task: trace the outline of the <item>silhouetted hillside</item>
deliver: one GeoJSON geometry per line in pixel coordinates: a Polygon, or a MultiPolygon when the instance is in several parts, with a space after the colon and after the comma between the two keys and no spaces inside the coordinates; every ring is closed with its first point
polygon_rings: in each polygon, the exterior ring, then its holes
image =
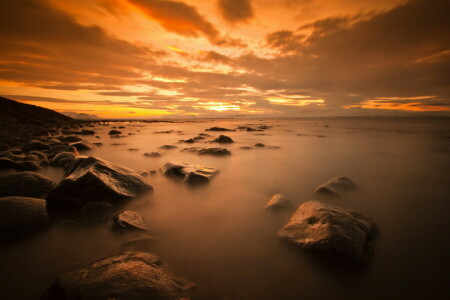
{"type": "Polygon", "coordinates": [[[47,135],[49,129],[62,126],[71,123],[76,122],[69,117],[49,109],[37,106],[22,103],[9,99],[0,96],[0,144],[7,144],[12,146],[29,139],[34,136],[41,135],[47,135]]]}

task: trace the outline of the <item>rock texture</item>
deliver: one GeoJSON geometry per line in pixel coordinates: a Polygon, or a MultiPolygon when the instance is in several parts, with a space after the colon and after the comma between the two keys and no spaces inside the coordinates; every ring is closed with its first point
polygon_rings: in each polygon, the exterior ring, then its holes
{"type": "Polygon", "coordinates": [[[59,276],[43,296],[41,300],[58,300],[62,299],[69,300],[89,299],[104,300],[112,299],[117,300],[140,300],[144,299],[161,300],[170,300],[181,299],[183,291],[179,284],[175,280],[167,271],[162,261],[152,254],[141,252],[127,252],[104,259],[79,269],[67,272],[59,276]]]}
{"type": "Polygon", "coordinates": [[[289,221],[278,233],[279,237],[283,240],[303,249],[310,249],[325,253],[336,253],[346,257],[358,264],[364,264],[370,256],[372,249],[374,236],[377,231],[376,226],[372,220],[361,213],[353,210],[345,209],[315,201],[309,201],[301,205],[294,214],[289,221]]]}
{"type": "Polygon", "coordinates": [[[0,197],[15,196],[29,197],[36,198],[43,198],[57,185],[45,176],[38,173],[28,171],[24,171],[19,173],[14,173],[2,175],[0,177],[0,197]]]}
{"type": "Polygon", "coordinates": [[[321,194],[332,195],[336,196],[340,194],[342,192],[352,190],[356,188],[356,184],[347,177],[343,176],[339,176],[331,179],[322,184],[318,187],[316,188],[315,192],[321,194]]]}
{"type": "Polygon", "coordinates": [[[292,205],[291,204],[284,195],[280,194],[277,194],[273,196],[265,206],[264,209],[274,211],[285,210],[289,210],[293,209],[292,205]]]}
{"type": "Polygon", "coordinates": [[[217,169],[210,167],[182,162],[171,161],[166,163],[162,168],[161,166],[161,171],[164,175],[180,179],[184,182],[190,184],[197,184],[208,183],[212,177],[213,177],[218,173],[217,169]]]}
{"type": "Polygon", "coordinates": [[[223,144],[230,143],[234,143],[234,141],[229,137],[224,135],[220,135],[219,137],[213,140],[213,142],[221,143],[223,144]]]}
{"type": "Polygon", "coordinates": [[[113,205],[121,204],[153,189],[142,176],[131,170],[111,163],[95,157],[91,157],[79,156],[73,160],[67,171],[66,176],[50,194],[46,197],[49,212],[77,211],[86,204],[93,202],[107,202],[113,205]]]}
{"type": "Polygon", "coordinates": [[[8,197],[0,198],[0,242],[14,240],[21,238],[40,231],[44,229],[49,225],[49,221],[45,207],[45,200],[33,198],[11,196],[13,197],[8,197]]]}
{"type": "Polygon", "coordinates": [[[150,230],[149,226],[139,213],[135,211],[131,210],[126,210],[121,213],[113,218],[112,230],[121,232],[128,231],[140,231],[149,232],[150,230]]]}
{"type": "Polygon", "coordinates": [[[196,153],[199,155],[205,155],[224,156],[231,155],[231,153],[228,149],[222,148],[207,148],[195,147],[191,147],[189,148],[185,148],[181,150],[184,152],[191,152],[196,153]]]}

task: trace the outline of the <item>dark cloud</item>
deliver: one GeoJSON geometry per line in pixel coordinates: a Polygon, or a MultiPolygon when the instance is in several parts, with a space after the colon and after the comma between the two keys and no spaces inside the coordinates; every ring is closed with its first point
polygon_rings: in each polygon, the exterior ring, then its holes
{"type": "Polygon", "coordinates": [[[218,0],[218,7],[221,14],[223,18],[227,21],[232,23],[246,21],[254,16],[252,5],[250,0],[218,0]]]}
{"type": "Polygon", "coordinates": [[[143,68],[165,53],[151,50],[147,47],[140,47],[107,35],[101,28],[93,26],[83,26],[64,13],[49,6],[45,1],[31,0],[2,0],[0,14],[0,54],[2,66],[0,73],[0,78],[46,87],[54,86],[61,89],[69,89],[70,86],[87,84],[94,90],[96,84],[101,86],[123,84],[129,79],[141,76],[136,70],[143,68]]]}

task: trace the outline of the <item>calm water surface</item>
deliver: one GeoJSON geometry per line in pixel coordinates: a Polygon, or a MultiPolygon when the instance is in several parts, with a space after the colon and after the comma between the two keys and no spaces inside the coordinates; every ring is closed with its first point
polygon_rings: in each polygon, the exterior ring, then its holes
{"type": "MultiPolygon", "coordinates": [[[[130,203],[129,207],[138,210],[148,221],[158,239],[150,251],[166,261],[173,271],[197,283],[201,299],[443,299],[449,296],[448,280],[450,173],[450,124],[444,120],[323,120],[218,120],[181,123],[126,123],[95,127],[101,139],[86,137],[91,142],[103,142],[103,146],[88,153],[138,171],[157,169],[169,160],[180,160],[218,168],[221,172],[208,186],[193,189],[159,175],[147,178],[156,190],[143,201],[130,203]],[[364,270],[354,270],[331,265],[287,247],[277,239],[276,233],[290,217],[289,213],[273,214],[262,209],[273,193],[284,193],[295,206],[317,198],[312,191],[321,183],[337,175],[348,176],[359,185],[359,190],[340,198],[321,200],[346,208],[356,209],[373,218],[380,228],[381,235],[377,242],[373,262],[364,270]],[[226,134],[237,142],[226,146],[233,154],[228,157],[199,156],[174,150],[162,150],[163,156],[158,158],[144,157],[142,153],[156,151],[162,145],[213,147],[218,144],[177,144],[177,140],[191,138],[212,126],[232,128],[247,124],[270,125],[274,128],[261,132],[208,132],[213,135],[226,134]],[[121,131],[134,134],[117,140],[110,138],[108,133],[113,125],[127,127],[121,131]],[[251,146],[258,142],[281,148],[244,150],[240,146],[251,146]],[[153,133],[166,130],[182,131],[183,135],[153,133]],[[127,151],[137,147],[140,151],[127,151]]],[[[102,228],[88,228],[75,231],[53,229],[34,238],[0,248],[0,299],[37,299],[60,273],[117,253],[126,236],[119,237],[102,228]]],[[[56,181],[61,180],[64,171],[57,169],[47,169],[42,172],[56,181]]]]}

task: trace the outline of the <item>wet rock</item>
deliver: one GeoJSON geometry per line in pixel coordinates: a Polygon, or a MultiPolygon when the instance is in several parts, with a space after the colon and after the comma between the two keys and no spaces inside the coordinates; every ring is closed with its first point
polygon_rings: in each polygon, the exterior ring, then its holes
{"type": "Polygon", "coordinates": [[[164,145],[158,148],[160,149],[169,150],[178,148],[177,146],[173,145],[164,145]]]}
{"type": "Polygon", "coordinates": [[[142,171],[140,171],[139,174],[140,175],[144,177],[145,177],[149,176],[149,172],[144,170],[142,171]]]}
{"type": "Polygon", "coordinates": [[[289,210],[293,209],[293,208],[291,204],[284,195],[280,194],[275,194],[269,201],[265,206],[264,209],[274,211],[285,210],[289,210]]]}
{"type": "Polygon", "coordinates": [[[126,210],[121,213],[113,218],[113,223],[111,229],[114,231],[122,232],[129,231],[138,231],[149,232],[150,230],[149,226],[139,213],[135,211],[131,210],[126,210]]]}
{"type": "Polygon", "coordinates": [[[25,151],[44,150],[46,150],[50,148],[51,147],[47,144],[40,141],[35,140],[31,142],[24,145],[22,148],[25,151]]]}
{"type": "Polygon", "coordinates": [[[93,144],[90,143],[86,141],[81,141],[79,142],[71,143],[70,145],[74,147],[79,151],[83,151],[96,149],[97,147],[93,144]]]}
{"type": "Polygon", "coordinates": [[[234,131],[236,130],[230,129],[219,127],[212,127],[208,129],[205,129],[205,131],[234,131]]]}
{"type": "Polygon", "coordinates": [[[18,166],[19,165],[21,170],[30,171],[34,171],[44,169],[39,164],[34,161],[20,161],[22,162],[18,162],[18,166]]]}
{"type": "Polygon", "coordinates": [[[154,176],[158,173],[157,172],[156,170],[152,170],[148,173],[152,176],[154,176]]]}
{"type": "Polygon", "coordinates": [[[14,196],[18,196],[36,198],[43,198],[57,185],[45,176],[40,174],[29,171],[23,171],[23,172],[1,175],[0,178],[0,197],[14,196]]]}
{"type": "Polygon", "coordinates": [[[139,151],[139,149],[137,148],[129,148],[128,151],[139,151]]]}
{"type": "Polygon", "coordinates": [[[142,194],[152,190],[152,186],[148,184],[146,180],[134,171],[114,164],[95,157],[79,157],[75,158],[67,170],[66,176],[50,194],[46,197],[48,213],[57,214],[72,213],[76,214],[85,205],[92,202],[107,202],[113,205],[119,205],[133,199],[142,194]]]}
{"type": "Polygon", "coordinates": [[[109,133],[109,135],[118,135],[122,134],[122,132],[117,130],[110,130],[109,133]]]}
{"type": "Polygon", "coordinates": [[[224,135],[220,135],[219,137],[214,140],[213,141],[213,142],[222,143],[234,143],[234,141],[229,137],[224,135]]]}
{"type": "Polygon", "coordinates": [[[81,141],[81,138],[71,135],[73,136],[60,136],[56,138],[62,142],[67,143],[73,143],[81,141]]]}
{"type": "Polygon", "coordinates": [[[191,138],[192,139],[183,140],[179,140],[179,143],[194,143],[197,141],[195,139],[191,138]]]}
{"type": "Polygon", "coordinates": [[[265,145],[261,143],[258,143],[253,146],[257,147],[265,147],[265,145]]]}
{"type": "Polygon", "coordinates": [[[173,130],[167,130],[169,131],[164,131],[154,132],[154,134],[167,134],[172,133],[175,131],[173,130]]]}
{"type": "Polygon", "coordinates": [[[210,167],[182,162],[171,161],[166,163],[161,169],[163,175],[172,177],[180,179],[184,182],[190,184],[200,184],[207,183],[219,172],[217,169],[210,167]]]}
{"type": "Polygon", "coordinates": [[[157,152],[152,152],[148,153],[144,153],[144,156],[147,157],[158,157],[162,156],[161,153],[157,152]]]}
{"type": "Polygon", "coordinates": [[[140,300],[144,299],[161,300],[179,300],[184,296],[182,288],[168,271],[162,261],[152,254],[141,252],[126,252],[93,263],[85,267],[64,273],[58,277],[52,285],[41,298],[43,300],[55,300],[64,299],[68,300],[85,299],[94,299],[105,300],[109,299],[122,300],[140,300]]]}
{"type": "Polygon", "coordinates": [[[195,147],[191,147],[189,148],[185,148],[181,150],[184,152],[191,152],[196,153],[199,155],[207,155],[224,156],[231,155],[231,152],[228,150],[224,148],[205,148],[195,147]]]}
{"type": "Polygon", "coordinates": [[[75,158],[77,156],[73,153],[69,152],[61,152],[56,155],[50,160],[50,164],[56,166],[67,168],[70,164],[75,158]]]}
{"type": "Polygon", "coordinates": [[[104,202],[93,202],[83,206],[81,209],[81,217],[82,219],[91,223],[97,223],[104,222],[108,220],[113,216],[113,212],[114,210],[112,205],[108,203],[104,202]]]}
{"type": "Polygon", "coordinates": [[[57,155],[58,153],[65,152],[70,152],[74,154],[75,155],[79,155],[79,154],[78,150],[74,147],[70,145],[55,145],[50,148],[47,156],[50,159],[57,155]]]}
{"type": "Polygon", "coordinates": [[[92,130],[82,129],[81,132],[82,135],[94,135],[95,133],[96,132],[92,130]]]}
{"type": "Polygon", "coordinates": [[[46,212],[45,205],[45,200],[33,198],[12,196],[8,197],[0,198],[0,241],[9,241],[18,239],[38,232],[46,228],[49,224],[49,219],[46,212]]]}
{"type": "Polygon", "coordinates": [[[352,190],[356,188],[356,184],[347,177],[345,176],[339,176],[331,179],[320,185],[320,186],[316,188],[315,192],[321,194],[336,196],[337,196],[342,192],[348,191],[352,190]]]}
{"type": "Polygon", "coordinates": [[[278,233],[279,237],[283,240],[303,249],[318,251],[322,253],[343,255],[358,264],[364,264],[370,256],[373,246],[373,240],[376,233],[376,226],[371,219],[356,211],[345,209],[315,201],[309,201],[301,205],[294,214],[289,221],[278,233]]]}
{"type": "Polygon", "coordinates": [[[19,163],[9,158],[5,157],[0,157],[0,170],[6,169],[10,169],[21,170],[21,167],[19,163]]]}
{"type": "Polygon", "coordinates": [[[247,150],[251,150],[252,148],[253,147],[245,146],[241,146],[240,149],[247,150]]]}
{"type": "Polygon", "coordinates": [[[97,142],[93,143],[93,144],[98,147],[103,146],[103,143],[99,142],[97,142]]]}

